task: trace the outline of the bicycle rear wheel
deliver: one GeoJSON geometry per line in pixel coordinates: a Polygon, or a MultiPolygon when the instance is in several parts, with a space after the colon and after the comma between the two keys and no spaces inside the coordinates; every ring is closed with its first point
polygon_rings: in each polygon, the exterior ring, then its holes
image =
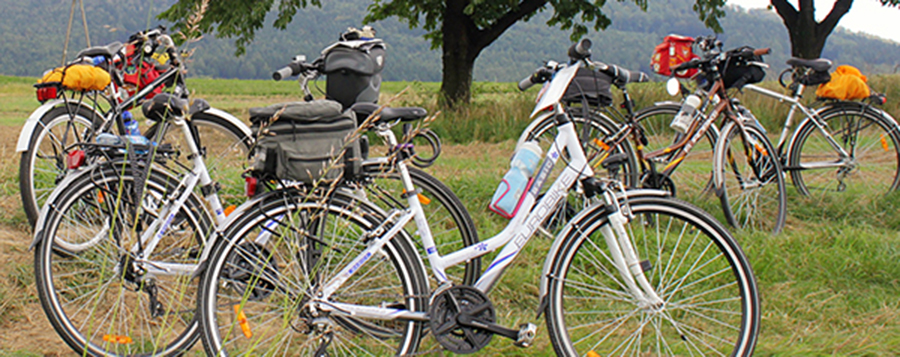
{"type": "Polygon", "coordinates": [[[197,322],[194,318],[196,302],[196,281],[191,275],[198,262],[203,241],[212,229],[211,219],[197,198],[192,195],[179,212],[168,219],[170,227],[161,237],[160,243],[150,255],[139,253],[136,226],[147,227],[151,222],[162,219],[158,210],[164,199],[178,187],[178,181],[154,170],[146,182],[143,199],[133,197],[133,186],[144,182],[136,180],[129,164],[109,163],[95,168],[72,181],[49,207],[43,226],[35,228],[42,237],[35,250],[36,283],[42,306],[51,324],[63,340],[78,354],[97,356],[149,356],[178,354],[189,349],[199,337],[197,322]],[[135,222],[130,212],[139,201],[142,209],[135,222]]]}
{"type": "Polygon", "coordinates": [[[609,227],[608,215],[601,206],[582,213],[565,234],[557,257],[552,261],[548,289],[547,326],[555,351],[559,356],[612,355],[668,356],[711,355],[749,356],[753,352],[759,330],[760,312],[757,287],[751,267],[739,246],[724,227],[707,213],[683,201],[657,197],[623,199],[623,205],[629,205],[634,217],[625,227],[646,276],[664,304],[651,306],[631,293],[613,260],[603,231],[609,227]]]}
{"type": "Polygon", "coordinates": [[[414,354],[422,333],[422,322],[372,319],[336,312],[328,313],[316,306],[344,303],[376,307],[422,312],[426,310],[428,291],[421,261],[403,233],[394,237],[382,249],[358,262],[347,270],[352,261],[364,251],[375,237],[368,235],[385,219],[378,209],[337,191],[327,197],[286,189],[268,193],[244,205],[215,246],[201,284],[199,312],[203,328],[203,341],[208,354],[218,356],[253,355],[267,356],[288,354],[302,356],[339,355],[397,355],[414,354]],[[338,276],[349,279],[323,303],[311,303],[325,284],[338,276]]]}
{"type": "Polygon", "coordinates": [[[766,135],[753,125],[738,125],[731,120],[723,129],[715,150],[714,179],[726,220],[732,226],[743,229],[767,230],[775,234],[779,233],[785,224],[786,214],[786,193],[783,174],[779,156],[766,135]]]}
{"type": "Polygon", "coordinates": [[[807,119],[798,128],[789,148],[790,154],[786,171],[790,171],[794,186],[804,195],[820,198],[832,193],[844,192],[850,195],[882,194],[896,190],[900,184],[900,136],[897,123],[858,103],[842,103],[821,108],[818,112],[819,118],[828,125],[824,128],[835,141],[850,157],[843,158],[833,147],[813,121],[807,119]]]}

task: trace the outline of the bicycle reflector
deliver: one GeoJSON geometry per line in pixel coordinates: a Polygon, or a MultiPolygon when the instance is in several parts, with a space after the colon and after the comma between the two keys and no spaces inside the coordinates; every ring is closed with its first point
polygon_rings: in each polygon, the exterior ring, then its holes
{"type": "Polygon", "coordinates": [[[49,100],[57,98],[57,86],[46,86],[37,88],[36,92],[37,100],[42,103],[43,103],[49,100]]]}
{"type": "Polygon", "coordinates": [[[235,305],[234,310],[236,315],[236,319],[242,331],[246,338],[252,338],[252,332],[247,318],[242,309],[241,305],[235,305]]]}
{"type": "Polygon", "coordinates": [[[84,164],[85,160],[85,152],[82,150],[75,150],[68,153],[66,159],[67,169],[76,169],[80,167],[84,164]]]}
{"type": "Polygon", "coordinates": [[[245,177],[245,192],[247,196],[251,198],[254,197],[257,192],[258,183],[258,179],[253,177],[245,177]]]}

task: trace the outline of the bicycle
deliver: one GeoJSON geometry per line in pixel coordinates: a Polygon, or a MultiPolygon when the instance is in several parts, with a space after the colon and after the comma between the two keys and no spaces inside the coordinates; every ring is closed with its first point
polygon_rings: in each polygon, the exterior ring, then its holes
{"type": "MultiPolygon", "coordinates": [[[[92,355],[165,355],[183,353],[196,342],[198,335],[193,306],[196,292],[192,287],[206,256],[203,248],[216,239],[215,229],[225,223],[226,216],[191,130],[192,121],[186,120],[187,110],[202,110],[182,99],[159,95],[144,104],[145,116],[160,119],[159,136],[168,131],[170,122],[183,134],[192,164],[189,168],[174,159],[178,153],[165,145],[155,146],[122,144],[106,145],[87,143],[78,144],[90,156],[101,157],[74,169],[50,196],[39,218],[34,239],[36,284],[43,308],[55,330],[75,352],[92,355]]],[[[477,243],[470,217],[450,190],[422,171],[410,170],[411,180],[424,189],[415,196],[423,201],[434,200],[429,211],[447,229],[435,234],[440,243],[451,245],[477,243]]],[[[363,175],[352,187],[369,192],[371,200],[400,206],[398,192],[391,191],[391,181],[396,181],[391,171],[393,161],[389,157],[365,160],[363,175]]],[[[468,266],[474,267],[451,277],[464,281],[471,280],[471,272],[477,270],[478,260],[473,260],[468,266]]],[[[425,112],[418,108],[382,110],[383,116],[425,112]]],[[[341,185],[340,192],[349,191],[341,185]]]]}
{"type": "MultiPolygon", "coordinates": [[[[611,82],[623,91],[624,120],[610,133],[599,133],[584,144],[594,169],[598,169],[605,158],[620,155],[624,161],[625,181],[636,187],[662,189],[678,195],[677,182],[684,182],[689,194],[681,196],[696,197],[707,191],[714,191],[719,198],[726,221],[734,227],[766,229],[776,234],[782,229],[786,215],[786,194],[779,160],[772,160],[768,153],[776,153],[764,132],[745,115],[748,111],[729,98],[726,89],[740,83],[724,84],[723,77],[726,63],[755,55],[752,51],[735,51],[723,52],[710,43],[704,46],[711,51],[709,56],[686,63],[674,71],[698,66],[710,85],[706,90],[699,88],[697,95],[703,99],[686,133],[673,136],[668,124],[681,110],[681,104],[663,103],[634,113],[634,104],[624,87],[639,76],[617,66],[591,61],[595,69],[612,77],[611,82]],[[693,161],[712,160],[712,175],[708,165],[700,163],[685,165],[685,160],[698,145],[709,154],[693,155],[693,161]],[[674,180],[675,174],[684,165],[688,170],[681,181],[674,180]],[[716,129],[715,122],[721,116],[725,122],[720,131],[716,129]]],[[[547,125],[545,118],[527,129],[520,138],[535,137],[546,133],[536,129],[547,125]]],[[[593,112],[584,120],[604,122],[615,122],[593,112]]]]}
{"type": "Polygon", "coordinates": [[[803,92],[807,85],[815,85],[829,81],[827,75],[832,63],[826,59],[807,60],[793,57],[786,63],[792,67],[780,73],[779,83],[791,93],[786,95],[748,83],[744,88],[782,102],[790,103],[790,107],[778,140],[777,151],[782,162],[784,171],[790,172],[793,184],[802,195],[822,197],[831,192],[846,192],[850,194],[859,194],[873,192],[884,194],[896,190],[900,184],[900,129],[895,119],[886,112],[866,102],[838,100],[817,100],[812,109],[801,103],[803,92]],[[788,139],[789,131],[793,124],[794,116],[798,111],[803,117],[788,139]],[[793,73],[791,83],[785,85],[784,74],[793,73]],[[872,175],[866,178],[863,174],[872,175]]]}
{"type": "MultiPolygon", "coordinates": [[[[124,133],[121,118],[122,113],[167,87],[174,86],[176,96],[185,96],[189,93],[182,78],[183,68],[179,62],[172,62],[168,68],[145,69],[160,72],[157,79],[136,88],[130,88],[124,79],[126,66],[138,64],[137,74],[141,75],[143,59],[152,55],[160,44],[166,47],[168,58],[176,59],[174,45],[163,26],[133,34],[127,44],[115,42],[108,45],[88,48],[79,52],[72,64],[96,62],[110,73],[111,81],[105,91],[68,91],[59,82],[36,84],[39,99],[43,104],[31,113],[20,133],[15,151],[21,153],[19,172],[20,195],[27,218],[32,226],[36,223],[40,209],[50,193],[62,180],[67,173],[66,160],[70,148],[79,143],[90,142],[97,134],[112,131],[114,126],[119,133],[124,133]],[[128,49],[133,49],[133,54],[126,53],[128,49]]],[[[202,153],[207,156],[208,167],[214,171],[228,171],[217,176],[236,177],[235,161],[228,160],[245,156],[252,144],[250,129],[239,119],[221,110],[209,107],[192,115],[194,138],[202,153]],[[200,137],[207,139],[201,144],[200,137]]],[[[143,133],[147,137],[154,137],[158,126],[154,124],[143,133]]],[[[232,192],[243,185],[226,181],[225,189],[232,192]]],[[[177,146],[186,147],[187,143],[172,142],[177,146]]]]}
{"type": "MultiPolygon", "coordinates": [[[[746,356],[753,352],[759,323],[759,303],[752,271],[738,245],[720,223],[693,206],[667,197],[665,191],[618,191],[619,184],[594,178],[571,122],[558,101],[585,57],[557,72],[533,114],[558,118],[558,136],[509,225],[497,236],[442,257],[430,236],[427,220],[414,196],[407,196],[408,207],[385,212],[341,191],[283,189],[270,192],[242,205],[211,250],[209,262],[201,280],[199,312],[206,352],[211,355],[328,354],[415,355],[426,325],[442,348],[456,353],[474,353],[488,344],[494,334],[513,339],[520,347],[532,343],[536,327],[529,323],[515,330],[496,324],[496,312],[487,294],[553,208],[578,181],[590,197],[596,194],[602,202],[582,211],[557,238],[547,256],[541,277],[541,313],[547,313],[547,324],[556,352],[561,355],[648,353],[667,355],[709,352],[746,356]],[[443,277],[445,268],[499,250],[499,254],[474,285],[452,285],[443,277]],[[424,266],[403,227],[414,220],[439,287],[431,290],[424,266]],[[623,313],[603,332],[583,331],[588,314],[623,313]],[[536,197],[559,158],[567,159],[565,168],[540,201],[536,197]],[[272,235],[263,245],[253,240],[263,231],[272,235]],[[595,239],[603,240],[613,253],[602,251],[595,239]],[[656,336],[641,339],[644,332],[656,336]]],[[[377,133],[396,143],[390,127],[397,123],[382,119],[375,122],[377,133]]],[[[408,193],[417,189],[406,178],[406,165],[401,162],[397,165],[408,193]]]]}

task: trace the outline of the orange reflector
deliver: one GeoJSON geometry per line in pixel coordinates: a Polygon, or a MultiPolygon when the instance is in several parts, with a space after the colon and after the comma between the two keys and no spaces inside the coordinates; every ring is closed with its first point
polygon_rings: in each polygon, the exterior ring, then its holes
{"type": "Polygon", "coordinates": [[[103,191],[98,191],[97,194],[97,199],[98,203],[102,204],[106,201],[105,200],[104,196],[103,191]]]}
{"type": "Polygon", "coordinates": [[[418,199],[423,205],[427,205],[430,204],[431,200],[427,197],[420,193],[418,194],[417,195],[418,199]]]}
{"type": "Polygon", "coordinates": [[[594,351],[592,350],[586,354],[586,357],[600,357],[600,355],[594,351]]]}
{"type": "Polygon", "coordinates": [[[609,145],[608,145],[605,143],[596,138],[594,138],[593,141],[594,144],[598,146],[605,151],[607,151],[610,149],[609,145]]]}
{"type": "Polygon", "coordinates": [[[224,209],[224,213],[226,217],[227,216],[231,214],[236,208],[236,206],[234,205],[230,205],[224,209]]]}
{"type": "Polygon", "coordinates": [[[246,338],[252,338],[252,332],[248,323],[246,315],[244,314],[240,305],[235,305],[234,310],[237,316],[237,320],[242,331],[246,338]]]}
{"type": "Polygon", "coordinates": [[[889,152],[889,147],[886,139],[884,135],[885,134],[881,134],[880,139],[883,150],[887,152],[888,150],[889,152]]]}
{"type": "Polygon", "coordinates": [[[131,338],[127,336],[113,335],[108,334],[103,336],[103,340],[107,342],[115,343],[120,344],[130,344],[133,342],[132,338],[131,338]]]}
{"type": "Polygon", "coordinates": [[[760,152],[763,156],[768,156],[768,154],[766,150],[761,145],[757,144],[755,144],[756,150],[760,152]]]}

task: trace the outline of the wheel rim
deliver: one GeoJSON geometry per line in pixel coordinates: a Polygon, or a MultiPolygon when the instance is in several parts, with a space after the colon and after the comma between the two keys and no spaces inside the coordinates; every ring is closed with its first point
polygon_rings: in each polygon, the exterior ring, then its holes
{"type": "Polygon", "coordinates": [[[67,113],[55,117],[47,123],[44,131],[38,126],[39,133],[33,142],[37,143],[30,158],[30,169],[26,176],[31,180],[32,193],[28,198],[34,203],[34,207],[39,210],[51,192],[55,189],[59,179],[66,173],[64,148],[68,147],[80,141],[79,135],[92,127],[89,119],[77,114],[71,118],[72,126],[67,125],[70,121],[70,117],[67,113]]]}

